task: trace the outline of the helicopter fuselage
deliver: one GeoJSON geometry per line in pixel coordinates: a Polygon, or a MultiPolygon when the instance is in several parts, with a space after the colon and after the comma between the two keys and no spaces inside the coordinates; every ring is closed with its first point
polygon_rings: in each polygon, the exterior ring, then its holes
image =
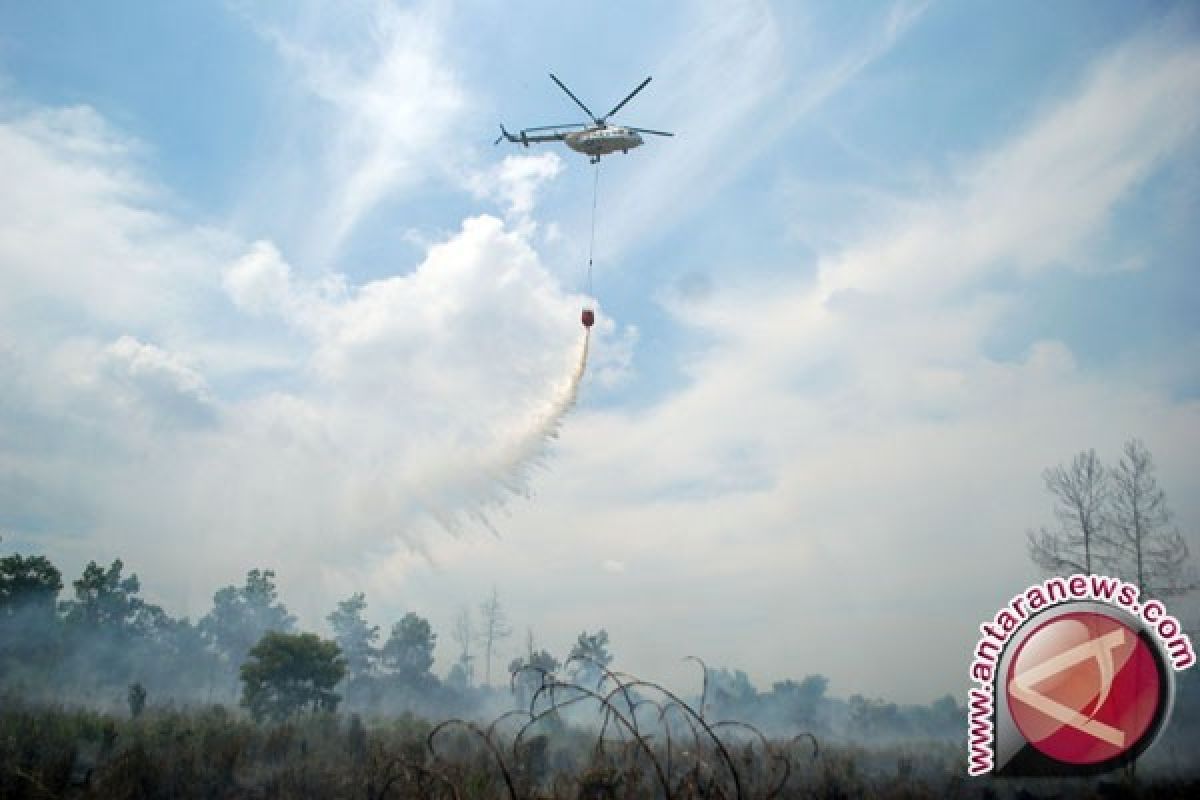
{"type": "Polygon", "coordinates": [[[637,132],[622,126],[606,125],[566,134],[564,140],[568,147],[576,151],[587,155],[594,159],[617,152],[626,152],[643,144],[644,140],[637,132]]]}

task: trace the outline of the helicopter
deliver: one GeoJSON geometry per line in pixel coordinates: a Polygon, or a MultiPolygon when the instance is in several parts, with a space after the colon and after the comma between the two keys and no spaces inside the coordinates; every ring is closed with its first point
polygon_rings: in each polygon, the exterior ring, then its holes
{"type": "Polygon", "coordinates": [[[670,132],[620,125],[611,125],[606,121],[623,107],[653,79],[649,76],[603,117],[598,117],[561,81],[552,72],[549,77],[591,118],[592,124],[582,123],[542,126],[523,129],[515,134],[509,132],[500,124],[501,134],[493,144],[499,144],[502,139],[528,147],[531,143],[562,141],[571,149],[589,156],[590,163],[598,163],[601,156],[620,152],[624,153],[643,144],[642,134],[675,136],[670,132]]]}

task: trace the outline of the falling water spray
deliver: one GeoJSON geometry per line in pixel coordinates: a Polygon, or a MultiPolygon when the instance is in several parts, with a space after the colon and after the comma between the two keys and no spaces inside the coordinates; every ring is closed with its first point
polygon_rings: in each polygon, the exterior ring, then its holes
{"type": "Polygon", "coordinates": [[[544,466],[550,442],[558,437],[565,417],[575,405],[586,369],[590,342],[590,330],[585,328],[574,365],[569,373],[543,405],[526,418],[526,422],[504,437],[505,441],[482,460],[482,469],[479,461],[475,462],[477,479],[463,484],[461,471],[450,496],[436,482],[421,488],[416,503],[441,527],[456,537],[464,532],[464,522],[475,522],[499,537],[500,533],[493,521],[494,513],[506,511],[507,501],[513,496],[529,498],[533,495],[530,487],[533,470],[544,466]]]}
{"type": "Polygon", "coordinates": [[[590,328],[584,328],[584,334],[579,350],[579,356],[572,371],[545,405],[536,413],[526,431],[504,450],[493,473],[493,478],[511,492],[529,497],[528,480],[530,469],[543,463],[548,444],[559,435],[564,419],[576,403],[580,387],[586,370],[590,340],[590,328]]]}

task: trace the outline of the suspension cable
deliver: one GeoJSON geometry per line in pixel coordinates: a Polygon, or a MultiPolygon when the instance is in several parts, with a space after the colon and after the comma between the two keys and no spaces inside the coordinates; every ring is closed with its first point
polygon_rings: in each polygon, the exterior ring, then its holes
{"type": "Polygon", "coordinates": [[[589,297],[593,297],[593,283],[592,276],[595,241],[596,218],[598,195],[598,182],[600,170],[600,162],[598,158],[594,163],[593,200],[592,207],[591,230],[589,249],[587,276],[587,289],[589,297]]]}

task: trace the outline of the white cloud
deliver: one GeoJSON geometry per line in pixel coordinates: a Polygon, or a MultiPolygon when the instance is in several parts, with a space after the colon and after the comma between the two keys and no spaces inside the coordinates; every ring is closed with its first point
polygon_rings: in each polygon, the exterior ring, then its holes
{"type": "Polygon", "coordinates": [[[115,385],[108,388],[127,403],[139,405],[151,412],[175,418],[207,422],[215,412],[211,391],[204,377],[179,354],[168,352],[154,345],[141,342],[131,336],[125,335],[105,347],[98,360],[98,375],[115,385]]]}
{"type": "Polygon", "coordinates": [[[224,270],[222,284],[225,291],[238,308],[253,316],[274,315],[298,328],[311,328],[317,334],[327,326],[327,322],[337,304],[344,301],[349,292],[346,277],[339,274],[328,273],[316,278],[296,281],[292,267],[286,262],[273,242],[261,240],[252,244],[249,251],[236,260],[224,270]]]}
{"type": "Polygon", "coordinates": [[[260,241],[254,243],[250,251],[231,266],[225,273],[223,285],[236,305],[252,313],[262,313],[266,311],[279,309],[287,305],[291,291],[291,269],[283,260],[277,248],[270,241],[260,241]]]}
{"type": "Polygon", "coordinates": [[[626,571],[625,563],[616,559],[606,559],[601,562],[601,567],[605,572],[615,574],[620,574],[626,571]]]}
{"type": "Polygon", "coordinates": [[[542,185],[558,176],[563,168],[563,160],[552,151],[533,156],[506,156],[501,163],[485,171],[469,176],[468,184],[476,195],[482,197],[494,197],[505,203],[507,216],[518,218],[527,218],[534,208],[536,194],[542,185]]]}

